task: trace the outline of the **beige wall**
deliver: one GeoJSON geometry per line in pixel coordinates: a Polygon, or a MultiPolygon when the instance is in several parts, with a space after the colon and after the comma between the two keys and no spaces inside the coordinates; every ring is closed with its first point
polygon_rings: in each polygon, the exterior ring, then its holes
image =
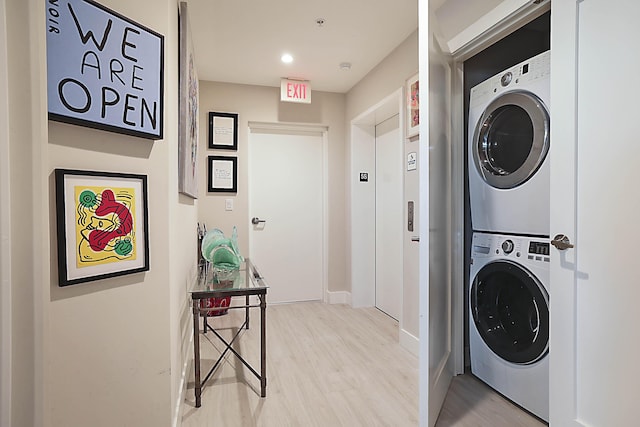
{"type": "Polygon", "coordinates": [[[404,86],[406,79],[418,72],[418,31],[416,30],[348,92],[346,98],[346,119],[348,123],[395,91],[404,86]]]}
{"type": "Polygon", "coordinates": [[[181,343],[182,330],[187,322],[186,279],[195,264],[195,233],[198,203],[177,193],[177,0],[156,1],[151,9],[148,1],[102,0],[102,4],[160,33],[165,35],[164,140],[153,141],[76,126],[46,121],[46,86],[45,2],[11,0],[7,2],[9,59],[9,131],[11,159],[10,185],[12,229],[21,231],[12,235],[11,259],[12,325],[12,426],[170,426],[178,397],[184,350],[181,343]],[[148,179],[150,268],[149,272],[58,288],[53,169],[64,168],[146,174],[148,179]]]}
{"type": "Polygon", "coordinates": [[[328,165],[329,177],[328,193],[329,205],[328,291],[348,290],[346,283],[345,244],[345,158],[344,95],[325,92],[313,92],[311,105],[280,103],[280,88],[200,81],[200,147],[199,216],[209,229],[220,228],[227,235],[231,234],[233,226],[237,226],[240,250],[245,257],[249,251],[248,234],[249,230],[247,149],[248,143],[248,122],[291,123],[310,123],[327,125],[329,129],[328,165]],[[238,155],[238,194],[225,193],[207,194],[206,157],[213,154],[222,155],[238,155]],[[208,115],[210,111],[239,113],[239,128],[238,151],[214,150],[207,150],[208,132],[208,115]],[[234,199],[234,211],[225,211],[225,201],[228,197],[234,199]]]}

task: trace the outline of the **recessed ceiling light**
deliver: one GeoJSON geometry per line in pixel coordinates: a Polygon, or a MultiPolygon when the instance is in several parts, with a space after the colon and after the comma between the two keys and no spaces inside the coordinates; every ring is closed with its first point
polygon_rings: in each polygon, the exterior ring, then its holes
{"type": "Polygon", "coordinates": [[[281,58],[281,61],[285,63],[289,63],[293,62],[293,58],[292,55],[288,54],[283,54],[281,58]]]}

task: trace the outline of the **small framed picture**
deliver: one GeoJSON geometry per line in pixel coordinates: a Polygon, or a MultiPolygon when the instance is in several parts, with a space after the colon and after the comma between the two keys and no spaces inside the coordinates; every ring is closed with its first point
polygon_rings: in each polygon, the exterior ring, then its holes
{"type": "Polygon", "coordinates": [[[238,146],[238,114],[234,113],[209,112],[209,138],[208,149],[237,150],[238,146]]]}
{"type": "Polygon", "coordinates": [[[59,285],[64,286],[141,272],[149,270],[148,213],[147,194],[147,176],[130,174],[60,169],[55,169],[59,285]]]}
{"type": "Polygon", "coordinates": [[[220,192],[237,193],[237,158],[229,156],[208,156],[208,192],[220,192]]]}
{"type": "Polygon", "coordinates": [[[419,113],[419,85],[418,74],[416,74],[408,79],[406,84],[407,100],[407,135],[406,133],[407,138],[417,135],[419,131],[420,118],[419,113]]]}

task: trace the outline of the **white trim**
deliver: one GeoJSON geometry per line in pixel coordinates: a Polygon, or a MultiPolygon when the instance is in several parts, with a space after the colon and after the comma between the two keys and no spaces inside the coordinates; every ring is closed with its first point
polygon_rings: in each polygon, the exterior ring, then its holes
{"type": "MultiPolygon", "coordinates": [[[[172,422],[172,427],[180,427],[182,424],[182,419],[185,407],[184,403],[187,391],[187,376],[191,370],[193,359],[189,355],[190,353],[187,349],[186,358],[183,353],[183,359],[184,361],[182,369],[179,389],[180,391],[178,394],[175,404],[174,418],[172,422]]],[[[190,330],[188,349],[192,349],[193,345],[194,335],[192,327],[187,327],[186,329],[190,330]]]]}
{"type": "Polygon", "coordinates": [[[404,329],[400,329],[399,336],[399,344],[405,349],[415,356],[419,358],[420,346],[420,340],[416,337],[404,329]]]}
{"type": "Polygon", "coordinates": [[[284,132],[321,133],[328,132],[329,128],[327,125],[283,122],[275,123],[270,122],[248,121],[249,132],[258,132],[271,131],[284,132]]]}
{"type": "Polygon", "coordinates": [[[322,190],[323,215],[322,216],[323,249],[322,272],[322,292],[323,302],[327,302],[327,297],[329,292],[328,287],[328,274],[329,268],[328,264],[329,252],[329,226],[328,222],[329,214],[329,202],[328,197],[329,191],[328,186],[329,169],[328,138],[328,129],[322,132],[323,171],[322,190]]]}
{"type": "Polygon", "coordinates": [[[543,0],[540,4],[535,4],[533,0],[505,0],[471,25],[448,41],[447,45],[450,52],[457,59],[462,61],[474,55],[512,32],[521,26],[548,11],[552,2],[543,0]]]}
{"type": "Polygon", "coordinates": [[[6,13],[5,0],[0,0],[0,314],[0,343],[2,350],[0,354],[0,413],[0,426],[11,426],[12,414],[11,392],[12,388],[12,344],[11,265],[11,223],[10,198],[11,194],[10,177],[9,119],[8,90],[8,61],[6,25],[6,13]]]}
{"type": "Polygon", "coordinates": [[[329,304],[344,304],[351,305],[352,301],[351,293],[347,291],[327,291],[325,299],[329,304]]]}
{"type": "MultiPolygon", "coordinates": [[[[452,191],[451,200],[452,217],[451,222],[451,269],[453,332],[452,349],[454,368],[454,374],[464,374],[464,332],[465,294],[464,290],[465,276],[464,253],[464,167],[465,163],[464,148],[464,127],[452,126],[452,141],[463,141],[463,144],[452,143],[451,187],[452,191]]],[[[463,84],[463,62],[453,62],[452,69],[452,123],[463,123],[464,119],[463,84]]]]}
{"type": "MultiPolygon", "coordinates": [[[[403,98],[404,94],[404,87],[400,87],[353,119],[350,124],[350,136],[349,145],[350,159],[347,180],[350,207],[348,221],[348,227],[350,234],[350,247],[351,273],[349,279],[352,296],[352,306],[357,307],[369,307],[375,305],[375,275],[366,278],[360,277],[360,271],[367,271],[371,274],[371,266],[375,261],[375,251],[374,258],[366,262],[362,261],[364,251],[361,251],[357,244],[359,240],[359,231],[355,224],[362,223],[363,219],[357,213],[361,210],[356,209],[356,200],[354,186],[357,182],[355,177],[359,171],[356,167],[356,162],[360,157],[356,151],[356,138],[354,130],[359,129],[371,129],[370,142],[371,150],[375,150],[375,134],[373,130],[376,125],[396,114],[400,113],[400,136],[403,144],[405,139],[405,118],[403,98]]],[[[371,168],[376,168],[374,163],[371,168]]]]}
{"type": "MultiPolygon", "coordinates": [[[[248,128],[249,134],[254,133],[278,133],[308,135],[318,135],[322,137],[322,169],[323,173],[322,182],[322,242],[323,246],[322,251],[322,288],[321,293],[323,302],[327,302],[328,284],[328,241],[329,243],[328,210],[329,202],[328,198],[329,190],[328,153],[329,137],[328,135],[329,129],[328,125],[301,123],[277,122],[279,123],[268,122],[248,121],[248,128]]],[[[251,189],[249,185],[248,192],[248,212],[251,212],[251,189]]],[[[250,249],[252,246],[252,233],[248,232],[250,249]]],[[[248,163],[249,176],[251,174],[252,168],[249,160],[248,163]]],[[[251,177],[248,176],[248,182],[251,183],[251,177]]],[[[249,144],[248,150],[251,150],[251,145],[249,144]]]]}

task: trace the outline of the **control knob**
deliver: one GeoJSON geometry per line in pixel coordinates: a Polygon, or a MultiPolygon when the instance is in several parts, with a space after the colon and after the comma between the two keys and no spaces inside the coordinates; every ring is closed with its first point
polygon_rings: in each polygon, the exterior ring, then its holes
{"type": "Polygon", "coordinates": [[[505,254],[510,254],[514,249],[514,244],[512,240],[505,240],[502,244],[502,250],[503,250],[505,254]]]}

